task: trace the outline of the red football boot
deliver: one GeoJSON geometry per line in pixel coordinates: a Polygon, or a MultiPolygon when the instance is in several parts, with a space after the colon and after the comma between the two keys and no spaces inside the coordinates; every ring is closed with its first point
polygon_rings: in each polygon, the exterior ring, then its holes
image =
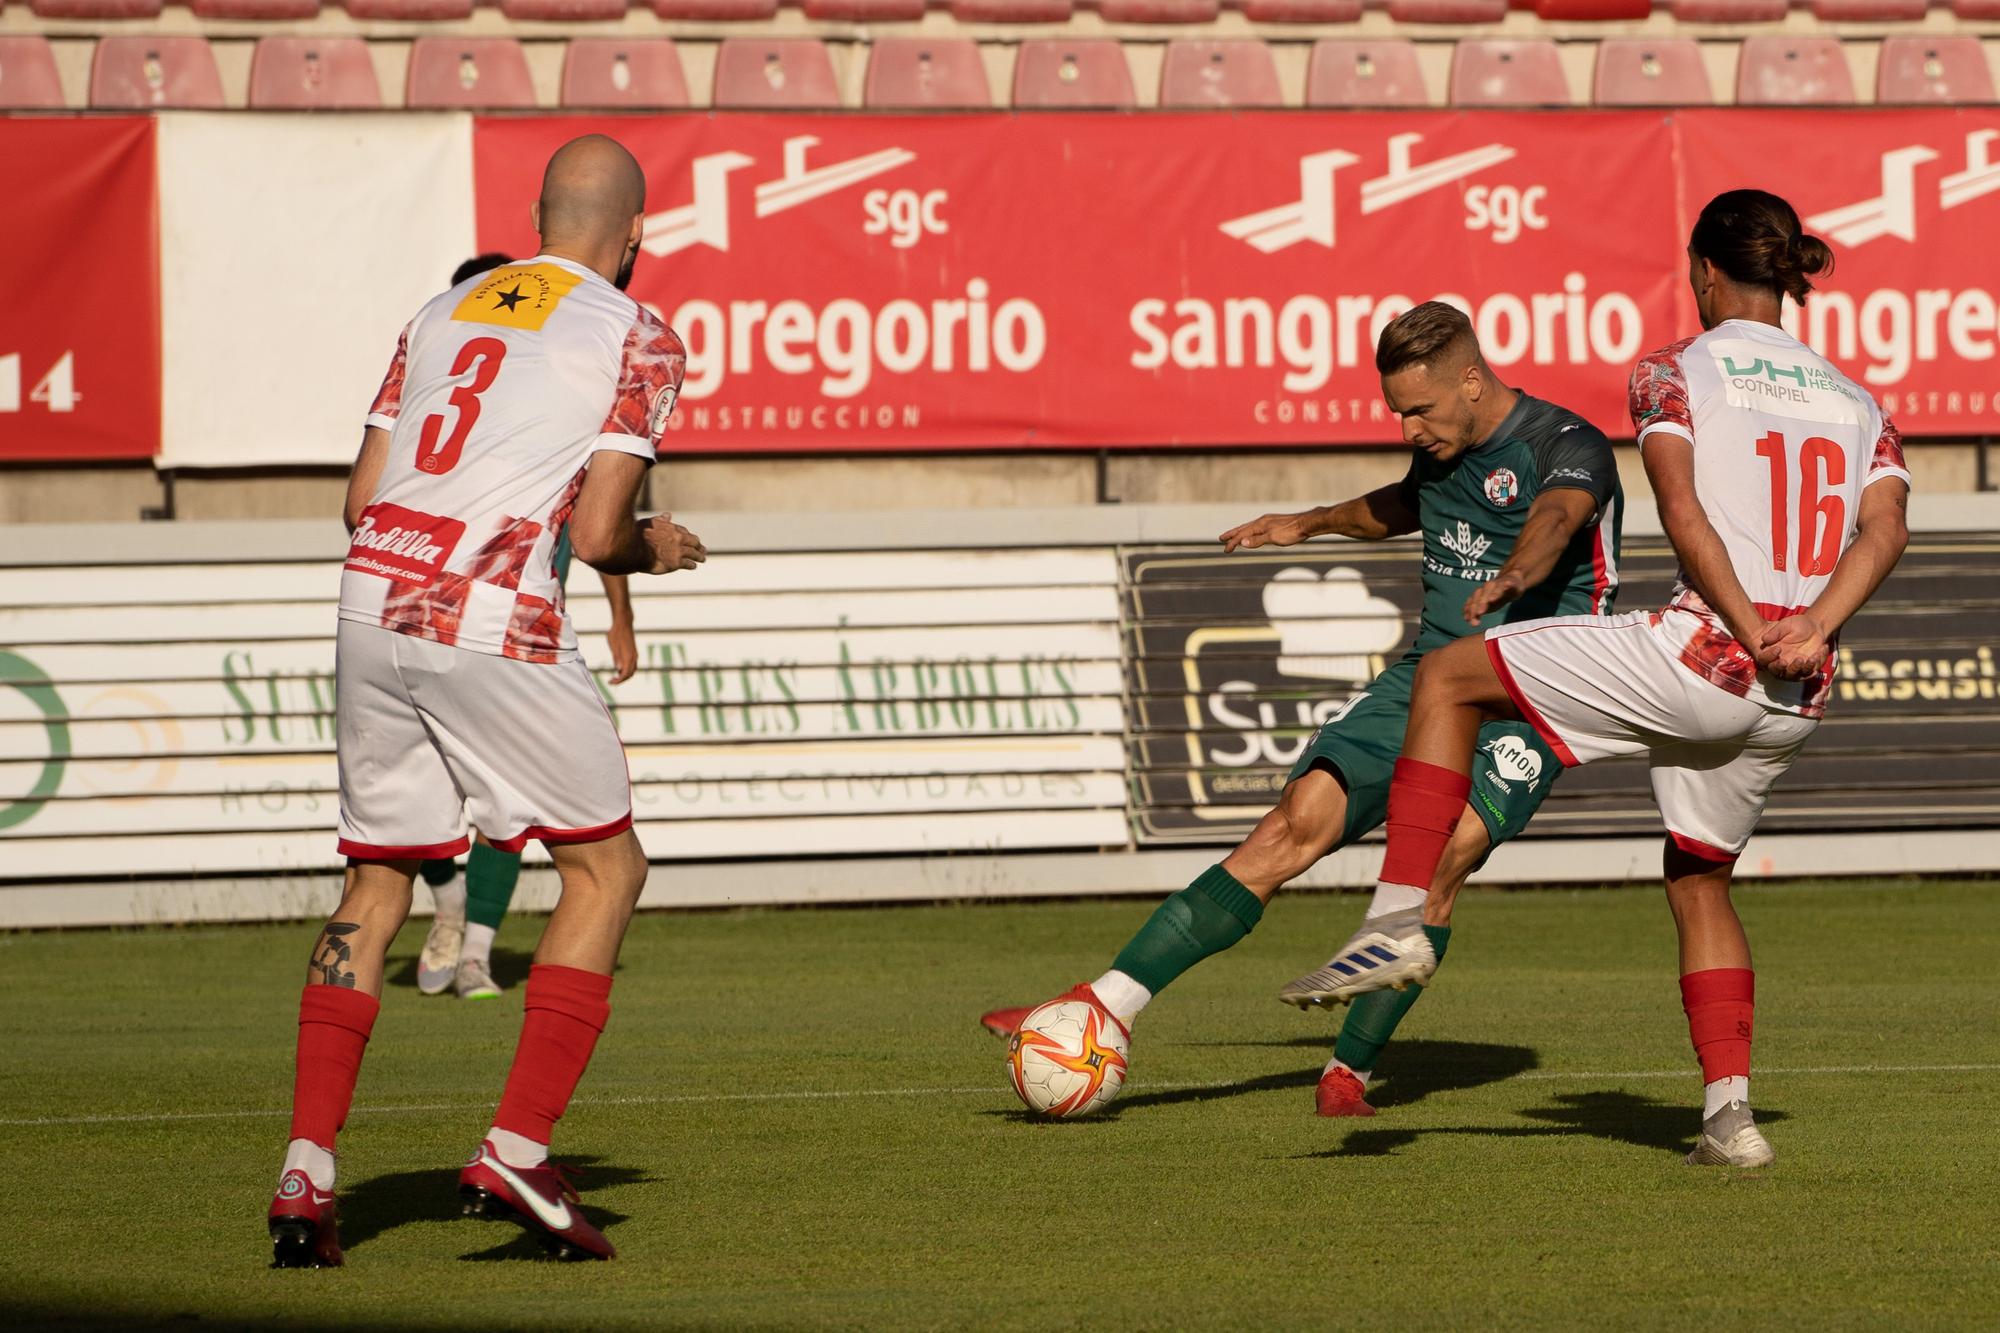
{"type": "Polygon", "coordinates": [[[563,1168],[550,1161],[533,1168],[516,1168],[503,1163],[489,1142],[483,1142],[459,1175],[459,1190],[465,1215],[516,1222],[542,1243],[559,1260],[611,1259],[617,1253],[608,1240],[582,1215],[576,1191],[563,1168]]]}
{"type": "Polygon", "coordinates": [[[268,1227],[273,1246],[273,1266],[280,1268],[342,1267],[344,1259],[338,1236],[338,1205],[335,1193],[318,1191],[304,1171],[295,1169],[285,1173],[268,1213],[268,1227]]]}
{"type": "Polygon", "coordinates": [[[1033,1006],[1021,1006],[996,1009],[981,1015],[979,1022],[983,1028],[999,1036],[1008,1037],[1018,1030],[1021,1023],[1032,1010],[1033,1006]]]}
{"type": "Polygon", "coordinates": [[[1335,1067],[1324,1074],[1316,1089],[1316,1114],[1323,1117],[1366,1117],[1376,1115],[1376,1110],[1364,1100],[1364,1085],[1353,1073],[1343,1067],[1335,1067]]]}

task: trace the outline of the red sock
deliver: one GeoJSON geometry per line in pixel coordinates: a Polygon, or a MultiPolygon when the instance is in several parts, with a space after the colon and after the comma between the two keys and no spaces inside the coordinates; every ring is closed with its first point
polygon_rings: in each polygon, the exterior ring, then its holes
{"type": "Polygon", "coordinates": [[[315,983],[304,987],[300,1004],[291,1138],[305,1138],[330,1152],[348,1114],[363,1055],[379,1010],[379,1001],[366,993],[340,986],[315,983]]]}
{"type": "Polygon", "coordinates": [[[1380,876],[1381,881],[1428,890],[1447,843],[1458,822],[1471,787],[1468,775],[1407,758],[1399,758],[1395,765],[1388,803],[1388,846],[1380,876]]]}
{"type": "Polygon", "coordinates": [[[1754,1003],[1754,972],[1750,969],[1724,968],[1699,971],[1681,976],[1680,983],[1692,1041],[1706,1083],[1725,1077],[1749,1077],[1754,1003]]]}
{"type": "Polygon", "coordinates": [[[610,976],[562,966],[534,965],[525,988],[524,1025],[514,1061],[494,1121],[494,1126],[546,1145],[588,1063],[609,1015],[608,995],[613,981],[610,976]]]}

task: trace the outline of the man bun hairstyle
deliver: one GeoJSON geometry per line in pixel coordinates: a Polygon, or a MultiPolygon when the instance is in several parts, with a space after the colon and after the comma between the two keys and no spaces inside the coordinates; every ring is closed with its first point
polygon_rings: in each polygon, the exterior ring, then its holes
{"type": "Polygon", "coordinates": [[[1456,307],[1434,300],[1414,306],[1385,325],[1379,339],[1375,359],[1378,373],[1385,376],[1419,364],[1435,366],[1457,362],[1468,364],[1478,356],[1477,339],[1470,318],[1456,307]]]}
{"type": "Polygon", "coordinates": [[[1805,233],[1795,209],[1784,199],[1762,190],[1744,189],[1719,194],[1703,208],[1691,235],[1691,248],[1738,283],[1790,296],[1802,303],[1813,288],[1811,278],[1832,272],[1834,255],[1824,240],[1805,233]]]}

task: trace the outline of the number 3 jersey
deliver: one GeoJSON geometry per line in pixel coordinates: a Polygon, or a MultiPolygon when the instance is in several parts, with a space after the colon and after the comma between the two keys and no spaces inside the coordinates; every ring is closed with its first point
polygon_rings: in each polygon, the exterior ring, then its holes
{"type": "Polygon", "coordinates": [[[342,581],[339,617],[475,651],[542,663],[576,660],[579,654],[551,559],[595,453],[609,449],[652,461],[683,381],[683,343],[662,322],[593,271],[566,259],[543,256],[475,276],[429,301],[406,327],[366,423],[392,432],[382,478],[353,535],[342,581]]]}
{"type": "MultiPolygon", "coordinates": [[[[1899,433],[1873,398],[1812,349],[1776,326],[1732,319],[1697,337],[1673,344],[1641,360],[1630,379],[1630,409],[1640,447],[1657,434],[1675,435],[1693,443],[1696,495],[1724,545],[1745,592],[1763,617],[1772,621],[1808,608],[1820,595],[1856,532],[1863,489],[1888,477],[1908,482],[1899,433]]],[[[1832,654],[1818,677],[1790,682],[1764,673],[1682,574],[1660,624],[1679,644],[1682,664],[1729,692],[1778,709],[1815,717],[1822,716],[1835,664],[1832,654]]]]}

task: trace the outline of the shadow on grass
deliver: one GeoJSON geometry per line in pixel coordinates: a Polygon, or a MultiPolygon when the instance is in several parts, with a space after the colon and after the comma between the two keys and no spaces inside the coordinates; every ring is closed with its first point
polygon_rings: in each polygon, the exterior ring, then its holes
{"type": "MultiPolygon", "coordinates": [[[[1369,1099],[1378,1109],[1411,1105],[1432,1094],[1460,1091],[1511,1078],[1538,1066],[1538,1055],[1529,1047],[1502,1044],[1417,1039],[1390,1044],[1383,1058],[1384,1079],[1369,1092],[1369,1099]]],[[[1240,1081],[1139,1091],[1123,1096],[1097,1115],[1074,1121],[1052,1121],[1024,1109],[988,1110],[984,1114],[1040,1124],[1111,1120],[1134,1110],[1221,1099],[1275,1090],[1315,1088],[1323,1070],[1316,1064],[1305,1069],[1258,1076],[1240,1081]]],[[[1330,1051],[1327,1040],[1315,1037],[1309,1044],[1330,1051]]],[[[1308,1044],[1307,1043],[1204,1043],[1218,1045],[1308,1044]]]]}
{"type": "MultiPolygon", "coordinates": [[[[344,1250],[352,1251],[401,1226],[412,1223],[458,1221],[463,1217],[457,1189],[458,1168],[440,1168],[386,1174],[368,1179],[343,1194],[341,1202],[341,1239],[344,1250]]],[[[480,1261],[544,1258],[542,1247],[515,1224],[507,1222],[480,1234],[500,1242],[483,1250],[461,1256],[463,1260],[480,1261]]],[[[641,1169],[600,1164],[600,1158],[563,1158],[564,1164],[577,1168],[579,1189],[585,1190],[645,1181],[649,1178],[641,1169]]],[[[606,1234],[628,1216],[588,1204],[581,1209],[587,1218],[606,1234]]],[[[470,1236],[475,1219],[463,1218],[470,1236]]]]}
{"type": "MultiPolygon", "coordinates": [[[[1699,1125],[1699,1107],[1680,1102],[1668,1102],[1623,1091],[1606,1090],[1558,1094],[1550,1105],[1528,1109],[1520,1114],[1545,1124],[1532,1126],[1459,1126],[1424,1128],[1368,1128],[1351,1131],[1339,1148],[1301,1156],[1308,1158],[1391,1156],[1425,1138],[1446,1135],[1498,1138],[1564,1137],[1582,1135],[1683,1155],[1693,1148],[1699,1125]]],[[[1759,1108],[1755,1115],[1761,1126],[1788,1120],[1783,1111],[1759,1108]]]]}
{"type": "MultiPolygon", "coordinates": [[[[495,981],[506,990],[511,991],[526,983],[533,960],[532,952],[495,947],[491,956],[491,973],[495,981]]],[[[398,962],[391,960],[391,970],[385,973],[385,986],[416,989],[418,969],[418,955],[412,955],[398,962]]],[[[442,998],[452,998],[448,990],[442,998]]]]}

